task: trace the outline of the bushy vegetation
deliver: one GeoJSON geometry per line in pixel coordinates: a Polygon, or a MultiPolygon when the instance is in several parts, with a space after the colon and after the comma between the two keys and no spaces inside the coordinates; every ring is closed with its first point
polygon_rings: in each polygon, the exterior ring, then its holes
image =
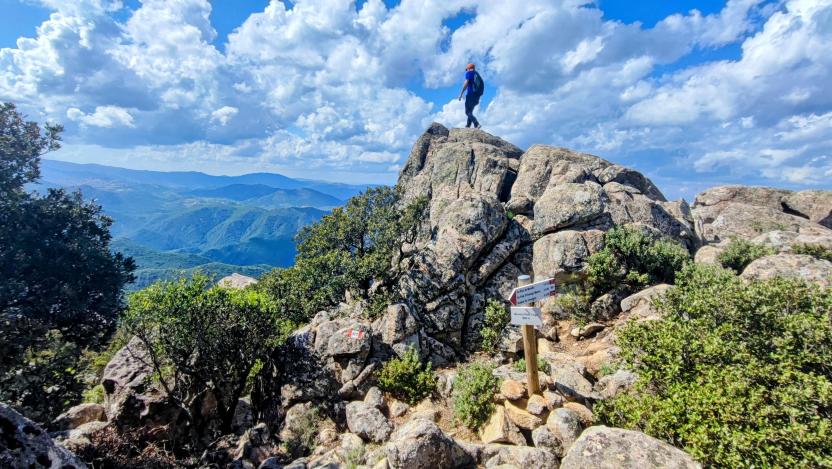
{"type": "Polygon", "coordinates": [[[414,404],[429,396],[435,391],[437,378],[432,369],[431,363],[422,364],[418,354],[414,348],[409,348],[401,358],[394,358],[386,362],[378,374],[378,380],[380,388],[391,393],[396,397],[410,404],[414,404]]]}
{"type": "MultiPolygon", "coordinates": [[[[549,363],[541,357],[537,357],[537,369],[541,372],[548,373],[550,369],[549,363]]],[[[525,372],[527,371],[525,358],[522,358],[514,362],[514,367],[515,371],[521,372],[525,372]]]]}
{"type": "MultiPolygon", "coordinates": [[[[396,189],[387,187],[372,188],[350,199],[344,207],[337,208],[317,222],[302,229],[297,236],[297,254],[295,266],[285,269],[276,269],[263,277],[258,288],[271,294],[292,319],[303,323],[321,310],[343,301],[345,292],[349,290],[356,294],[385,304],[391,300],[392,289],[383,288],[392,284],[397,274],[390,263],[400,251],[403,243],[413,242],[427,206],[423,198],[402,208],[396,189]],[[368,296],[372,285],[374,296],[368,296]]],[[[381,311],[381,307],[371,307],[370,311],[381,311]]]]}
{"type": "Polygon", "coordinates": [[[627,287],[631,289],[637,289],[651,284],[662,283],[673,283],[675,274],[686,263],[690,261],[690,254],[685,248],[668,238],[657,239],[637,227],[625,226],[618,226],[606,232],[604,238],[604,248],[588,258],[588,287],[593,295],[602,294],[615,288],[627,287]]]}
{"type": "Polygon", "coordinates": [[[498,390],[499,380],[493,376],[493,366],[485,362],[474,362],[460,368],[454,383],[452,398],[455,418],[460,422],[472,429],[477,429],[489,419],[494,408],[493,395],[498,390]]]}
{"type": "Polygon", "coordinates": [[[594,319],[591,310],[591,297],[586,287],[575,286],[560,294],[555,297],[555,303],[564,316],[571,318],[579,324],[583,325],[594,319]]]}
{"type": "Polygon", "coordinates": [[[676,277],[676,286],[657,304],[665,316],[660,320],[630,324],[618,334],[622,360],[638,374],[637,393],[622,395],[595,407],[596,414],[607,424],[640,430],[684,449],[705,465],[713,467],[832,467],[832,290],[786,279],[743,282],[731,271],[717,267],[688,264],[676,277]]]}
{"type": "Polygon", "coordinates": [[[110,219],[103,215],[99,206],[85,202],[79,193],[70,194],[60,190],[50,190],[43,196],[26,192],[24,185],[39,179],[40,158],[44,153],[59,148],[62,128],[55,124],[41,128],[36,122],[27,122],[12,104],[0,104],[0,400],[11,404],[32,419],[43,422],[53,419],[67,406],[78,402],[84,389],[82,357],[86,351],[99,349],[109,338],[115,328],[116,319],[123,305],[122,287],[132,280],[133,260],[110,251],[110,219]]]}
{"type": "Polygon", "coordinates": [[[489,353],[495,353],[499,346],[501,334],[510,321],[510,313],[504,302],[492,299],[487,302],[484,313],[484,320],[482,328],[480,332],[481,344],[481,349],[489,353]]]}
{"type": "Polygon", "coordinates": [[[820,244],[800,243],[791,247],[791,253],[796,254],[810,255],[811,256],[821,260],[826,260],[832,262],[832,250],[820,244]]]}
{"type": "Polygon", "coordinates": [[[289,437],[282,443],[283,449],[292,459],[306,456],[312,453],[316,445],[316,440],[318,433],[318,427],[322,419],[320,412],[316,407],[311,407],[296,417],[291,424],[291,428],[288,429],[289,437]]]}
{"type": "Polygon", "coordinates": [[[750,263],[759,258],[769,255],[775,254],[775,250],[768,246],[753,243],[743,239],[734,238],[717,257],[718,262],[724,267],[731,269],[740,274],[750,263]]]}
{"type": "Polygon", "coordinates": [[[612,291],[622,294],[628,294],[650,285],[674,282],[675,273],[691,260],[688,250],[669,238],[659,238],[644,229],[632,226],[618,226],[604,233],[604,249],[591,255],[587,260],[587,276],[585,281],[572,287],[558,295],[555,304],[562,314],[582,324],[602,319],[597,317],[601,311],[595,313],[592,306],[593,301],[602,295],[612,291]]]}
{"type": "Polygon", "coordinates": [[[204,275],[197,275],[190,279],[158,283],[130,296],[123,321],[126,331],[140,339],[149,351],[150,360],[159,382],[170,398],[185,410],[192,424],[199,429],[206,423],[201,420],[201,400],[209,390],[216,399],[221,432],[229,434],[235,407],[250,378],[251,371],[258,364],[258,358],[267,356],[284,341],[294,324],[283,316],[277,305],[268,295],[250,289],[240,290],[212,287],[212,280],[204,275]]]}

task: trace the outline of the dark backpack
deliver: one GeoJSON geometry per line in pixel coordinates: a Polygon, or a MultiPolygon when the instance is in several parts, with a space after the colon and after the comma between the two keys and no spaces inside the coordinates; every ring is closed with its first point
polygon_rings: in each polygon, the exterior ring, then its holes
{"type": "Polygon", "coordinates": [[[484,92],[485,85],[479,73],[475,71],[475,73],[472,86],[473,94],[478,97],[482,96],[484,92]]]}

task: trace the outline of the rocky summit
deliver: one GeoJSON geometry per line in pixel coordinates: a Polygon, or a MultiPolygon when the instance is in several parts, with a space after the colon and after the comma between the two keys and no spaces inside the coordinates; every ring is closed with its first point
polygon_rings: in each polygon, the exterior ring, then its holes
{"type": "MultiPolygon", "coordinates": [[[[562,294],[588,279],[588,259],[605,248],[605,234],[618,227],[629,227],[649,240],[663,240],[700,264],[722,263],[738,239],[759,248],[761,255],[737,268],[741,279],[796,278],[828,288],[832,274],[832,261],[806,253],[806,244],[832,250],[832,191],[787,192],[783,190],[740,186],[717,187],[699,194],[691,207],[685,200],[669,201],[650,180],[638,172],[591,155],[539,144],[525,150],[478,129],[450,129],[434,123],[415,143],[396,185],[403,205],[422,200],[427,208],[414,237],[402,245],[389,267],[401,273],[393,287],[398,298],[376,315],[368,315],[368,301],[346,297],[340,305],[318,312],[310,322],[293,331],[272,358],[276,365],[262,373],[267,377],[236,405],[232,427],[235,433],[210,442],[192,465],[198,467],[273,468],[362,467],[378,469],[474,467],[503,468],[702,468],[693,455],[644,433],[601,425],[594,410],[599,403],[633,391],[639,376],[621,365],[616,336],[625,324],[661,319],[656,301],[676,287],[659,281],[632,290],[617,285],[598,291],[586,306],[594,320],[576,322],[555,300],[542,303],[543,323],[536,331],[541,393],[531,396],[526,387],[525,363],[518,366],[524,347],[516,326],[498,331],[491,371],[476,382],[470,401],[481,395],[490,407],[476,431],[465,427],[453,414],[463,389],[461,363],[474,361],[481,353],[484,328],[489,327],[488,300],[506,300],[521,274],[554,279],[562,294]],[[432,385],[430,396],[409,400],[380,389],[385,362],[414,353],[434,377],[404,386],[432,385]],[[293,452],[301,443],[311,452],[293,452]]],[[[30,461],[76,467],[84,465],[62,447],[84,453],[93,445],[89,435],[112,429],[181,436],[190,430],[180,427],[185,410],[169,404],[140,341],[134,338],[113,356],[103,372],[103,403],[71,409],[55,422],[57,447],[42,430],[5,407],[0,407],[4,466],[27,467],[30,461]]],[[[216,396],[205,396],[198,417],[209,421],[216,411],[216,396]]],[[[255,279],[234,276],[222,281],[236,289],[255,283],[255,279]]]]}

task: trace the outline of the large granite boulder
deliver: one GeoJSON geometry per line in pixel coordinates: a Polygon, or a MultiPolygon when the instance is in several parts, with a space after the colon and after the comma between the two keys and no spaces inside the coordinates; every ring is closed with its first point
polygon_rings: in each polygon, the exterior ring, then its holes
{"type": "Polygon", "coordinates": [[[566,453],[561,464],[561,469],[701,469],[701,465],[685,452],[659,440],[639,432],[603,426],[593,426],[585,430],[566,453]]]}
{"type": "Polygon", "coordinates": [[[751,239],[759,235],[773,231],[786,231],[811,236],[828,236],[832,234],[829,229],[832,195],[832,191],[815,191],[793,192],[784,190],[760,187],[736,186],[719,186],[707,190],[696,196],[693,208],[693,213],[698,233],[705,242],[714,243],[728,240],[732,237],[751,239]]]}
{"type": "Polygon", "coordinates": [[[52,426],[60,430],[70,430],[78,427],[84,424],[95,421],[106,421],[106,413],[105,409],[101,404],[93,403],[85,403],[74,406],[61,414],[53,421],[52,426]]]}
{"type": "Polygon", "coordinates": [[[430,420],[422,418],[415,418],[398,428],[393,434],[385,447],[388,465],[392,469],[450,468],[470,466],[474,463],[471,455],[452,439],[445,434],[435,423],[430,420]]]}
{"type": "Polygon", "coordinates": [[[378,443],[386,441],[392,431],[392,427],[386,418],[377,407],[365,402],[354,401],[347,404],[346,409],[346,416],[347,424],[351,432],[356,434],[366,440],[378,443]]]}
{"type": "Polygon", "coordinates": [[[171,404],[161,389],[154,385],[151,376],[153,371],[147,351],[142,343],[137,337],[133,337],[128,344],[118,351],[106,366],[102,374],[101,384],[105,391],[104,409],[108,421],[121,428],[156,427],[163,427],[177,421],[182,411],[179,407],[171,404]]]}
{"type": "Polygon", "coordinates": [[[36,468],[41,467],[50,468],[73,469],[87,468],[86,465],[65,448],[58,446],[42,428],[23,416],[7,405],[0,403],[0,467],[7,468],[36,468]]]}
{"type": "Polygon", "coordinates": [[[549,449],[524,446],[517,446],[494,444],[484,445],[482,452],[482,459],[486,468],[503,467],[554,469],[558,469],[558,459],[549,449]]]}
{"type": "Polygon", "coordinates": [[[811,221],[824,226],[828,228],[832,228],[832,191],[808,190],[789,194],[783,198],[782,203],[786,210],[807,218],[811,221]]]}
{"type": "Polygon", "coordinates": [[[832,262],[815,258],[808,255],[784,254],[775,255],[762,257],[752,262],[746,267],[740,277],[747,279],[765,280],[777,277],[796,278],[815,283],[825,287],[832,286],[832,262]]]}

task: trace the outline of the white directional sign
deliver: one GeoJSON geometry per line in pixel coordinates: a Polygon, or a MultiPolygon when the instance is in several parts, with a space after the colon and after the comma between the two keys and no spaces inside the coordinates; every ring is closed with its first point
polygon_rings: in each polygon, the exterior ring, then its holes
{"type": "Polygon", "coordinates": [[[510,303],[514,305],[519,305],[526,304],[556,295],[555,279],[551,278],[546,280],[515,288],[512,292],[509,299],[510,303]]]}
{"type": "Polygon", "coordinates": [[[513,325],[523,325],[540,326],[542,325],[541,312],[540,308],[528,307],[511,307],[511,319],[510,323],[513,325]]]}

